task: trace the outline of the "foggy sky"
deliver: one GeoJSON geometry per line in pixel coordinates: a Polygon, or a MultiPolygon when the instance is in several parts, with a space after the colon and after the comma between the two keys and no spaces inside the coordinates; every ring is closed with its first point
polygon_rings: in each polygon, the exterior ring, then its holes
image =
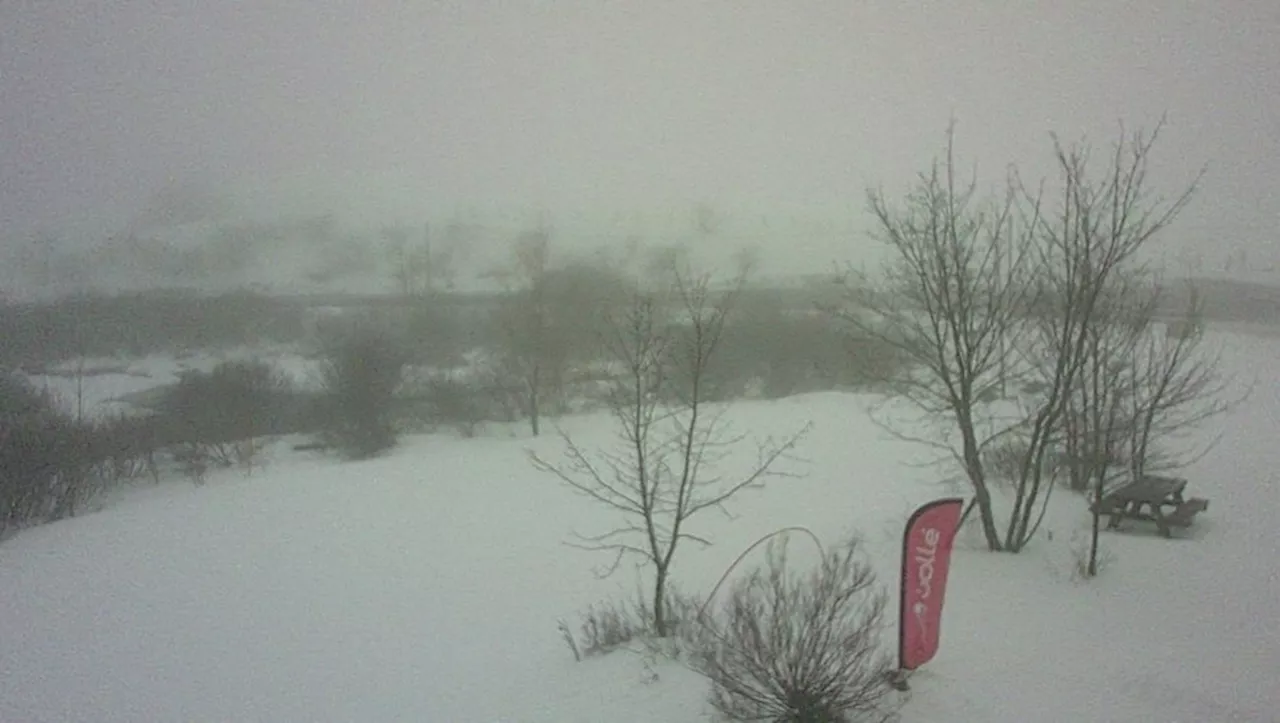
{"type": "Polygon", "coordinates": [[[120,224],[167,184],[233,184],[281,178],[338,179],[393,170],[434,206],[481,201],[562,210],[705,201],[758,208],[797,203],[860,212],[868,183],[896,191],[938,151],[949,117],[957,118],[959,153],[994,182],[1012,161],[1034,176],[1046,170],[1049,130],[1109,142],[1121,120],[1135,128],[1169,114],[1155,179],[1171,192],[1208,162],[1202,194],[1177,229],[1179,243],[1273,251],[1280,206],[1280,5],[1272,0],[1223,0],[1175,3],[1110,0],[875,1],[547,0],[540,2],[319,0],[57,2],[4,0],[0,16],[0,243],[36,229],[120,224]]]}

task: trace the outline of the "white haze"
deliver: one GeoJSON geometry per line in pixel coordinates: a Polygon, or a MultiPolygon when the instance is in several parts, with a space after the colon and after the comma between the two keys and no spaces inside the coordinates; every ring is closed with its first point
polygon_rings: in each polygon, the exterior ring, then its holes
{"type": "Polygon", "coordinates": [[[865,248],[863,198],[869,184],[899,191],[940,147],[949,118],[958,119],[959,152],[987,183],[999,183],[1011,161],[1034,179],[1048,171],[1050,132],[1108,143],[1123,122],[1145,128],[1169,114],[1153,182],[1173,193],[1209,164],[1201,195],[1169,237],[1166,257],[1220,266],[1220,259],[1244,253],[1256,268],[1280,261],[1273,230],[1280,215],[1280,135],[1275,131],[1280,83],[1280,5],[1260,0],[1169,5],[1088,0],[1073,2],[923,2],[793,0],[785,3],[673,0],[630,2],[450,2],[332,1],[50,3],[16,0],[0,7],[0,250],[45,234],[87,244],[132,228],[165,188],[208,187],[237,198],[233,216],[340,213],[367,224],[419,223],[470,208],[586,229],[631,224],[636,232],[662,235],[695,204],[706,203],[737,223],[776,268],[820,270],[865,248]]]}

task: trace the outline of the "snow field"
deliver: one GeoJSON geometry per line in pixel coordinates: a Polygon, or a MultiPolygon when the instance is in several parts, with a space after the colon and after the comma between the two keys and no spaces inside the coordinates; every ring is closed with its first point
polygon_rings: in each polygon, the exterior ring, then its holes
{"type": "MultiPolygon", "coordinates": [[[[277,447],[267,466],[248,477],[235,470],[211,476],[203,488],[176,481],[122,496],[102,512],[23,532],[0,548],[0,721],[360,721],[709,722],[705,680],[675,663],[622,652],[576,664],[555,628],[594,602],[634,595],[637,579],[629,566],[603,581],[591,573],[610,559],[564,546],[571,533],[607,530],[610,515],[529,467],[527,449],[555,459],[561,443],[551,433],[541,438],[410,436],[386,459],[346,464],[277,447]]],[[[1280,353],[1280,339],[1222,335],[1229,371],[1266,374],[1248,402],[1219,423],[1222,442],[1187,472],[1190,493],[1212,500],[1188,539],[1166,541],[1144,529],[1104,535],[1111,561],[1098,581],[1072,581],[1073,549],[1089,518],[1081,499],[1059,489],[1037,544],[1017,557],[972,550],[970,532],[953,559],[940,655],[914,678],[902,719],[932,723],[1045,721],[1260,722],[1280,720],[1280,573],[1278,466],[1280,462],[1280,387],[1270,364],[1280,353]]],[[[675,563],[675,582],[687,592],[704,595],[739,551],[766,532],[803,524],[829,544],[858,529],[888,588],[894,592],[902,523],[915,504],[957,491],[937,482],[941,472],[910,463],[926,457],[917,446],[887,438],[866,416],[869,397],[828,393],[734,405],[727,416],[739,431],[780,436],[815,423],[799,450],[808,474],[746,493],[730,505],[734,520],[709,511],[693,522],[715,547],[684,546],[675,563]]],[[[611,441],[603,414],[566,417],[561,424],[586,448],[611,441]]],[[[795,538],[794,559],[806,560],[806,540],[795,538]]]]}

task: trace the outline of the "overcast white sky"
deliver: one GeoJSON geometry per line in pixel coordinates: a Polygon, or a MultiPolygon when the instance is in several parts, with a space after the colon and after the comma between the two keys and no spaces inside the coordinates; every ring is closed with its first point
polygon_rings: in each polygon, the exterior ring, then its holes
{"type": "Polygon", "coordinates": [[[728,204],[804,204],[860,209],[869,182],[899,188],[937,150],[950,115],[958,118],[960,152],[996,181],[1009,161],[1038,174],[1047,160],[1049,131],[1109,141],[1121,119],[1136,127],[1170,114],[1158,170],[1170,190],[1209,163],[1204,189],[1179,230],[1180,242],[1275,253],[1280,215],[1280,3],[1273,0],[991,0],[745,0],[513,1],[129,0],[2,0],[0,18],[0,234],[9,239],[38,228],[117,223],[167,183],[259,181],[282,176],[327,179],[391,170],[409,176],[432,205],[477,201],[568,210],[706,201],[728,204]]]}

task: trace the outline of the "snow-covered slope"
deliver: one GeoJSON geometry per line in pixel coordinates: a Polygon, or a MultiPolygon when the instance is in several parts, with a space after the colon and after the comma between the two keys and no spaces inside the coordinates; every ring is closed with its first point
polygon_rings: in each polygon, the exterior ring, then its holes
{"type": "MultiPolygon", "coordinates": [[[[558,441],[496,434],[487,438],[411,437],[388,458],[352,465],[281,450],[250,478],[231,471],[199,488],[178,481],[134,492],[99,513],[27,531],[0,547],[0,721],[463,721],[691,723],[710,720],[703,680],[678,665],[624,652],[576,664],[558,636],[556,622],[603,598],[632,595],[636,581],[625,567],[614,579],[597,580],[591,567],[605,561],[562,544],[573,530],[588,532],[608,523],[592,505],[530,469],[526,448],[554,455],[558,441]]],[[[1190,539],[1168,541],[1146,532],[1107,533],[1104,543],[1112,559],[1099,581],[1071,581],[1073,538],[1088,520],[1081,500],[1059,493],[1040,541],[1018,557],[961,548],[953,563],[941,652],[914,680],[904,719],[932,723],[1276,721],[1280,716],[1280,655],[1278,542],[1280,386],[1272,376],[1224,424],[1222,443],[1188,472],[1193,493],[1213,500],[1190,539]]],[[[902,522],[915,504],[950,492],[931,470],[910,466],[920,450],[886,438],[866,417],[865,398],[833,393],[734,405],[729,418],[753,434],[786,433],[812,420],[816,427],[799,452],[810,461],[810,474],[739,498],[734,521],[710,515],[698,529],[718,542],[708,550],[687,549],[675,563],[682,588],[704,593],[746,543],[781,525],[807,525],[826,541],[858,528],[892,588],[902,522]]],[[[1270,370],[1280,346],[1275,338],[1222,336],[1233,370],[1270,370]]],[[[590,415],[562,420],[584,444],[606,441],[607,425],[590,415]]]]}

